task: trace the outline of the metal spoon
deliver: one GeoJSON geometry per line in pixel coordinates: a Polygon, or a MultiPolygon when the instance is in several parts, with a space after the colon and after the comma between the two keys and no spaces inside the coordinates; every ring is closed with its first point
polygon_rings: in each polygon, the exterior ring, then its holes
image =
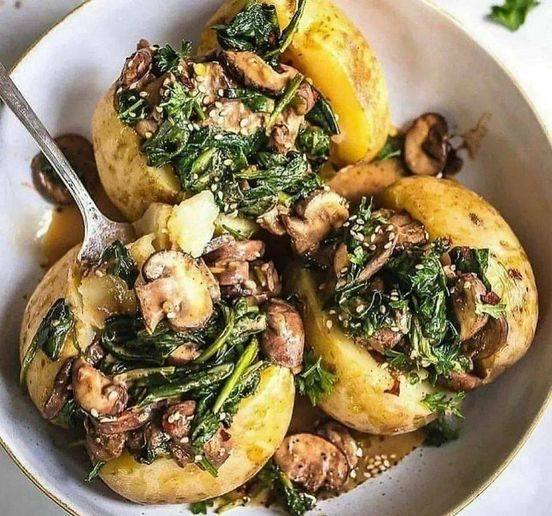
{"type": "Polygon", "coordinates": [[[102,214],[65,157],[44,126],[9,76],[4,66],[0,62],[0,97],[13,112],[29,132],[62,180],[74,199],[80,211],[84,221],[84,240],[78,256],[79,261],[90,264],[98,261],[106,247],[117,240],[127,243],[134,239],[134,230],[131,224],[115,222],[107,218],[102,214]]]}

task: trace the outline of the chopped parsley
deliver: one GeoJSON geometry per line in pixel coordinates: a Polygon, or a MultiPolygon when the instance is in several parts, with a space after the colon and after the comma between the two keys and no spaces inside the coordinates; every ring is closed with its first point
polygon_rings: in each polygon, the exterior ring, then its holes
{"type": "Polygon", "coordinates": [[[337,377],[323,366],[321,357],[317,358],[311,349],[304,354],[304,367],[302,372],[295,376],[296,386],[300,394],[308,397],[312,405],[316,406],[324,396],[331,392],[337,379],[337,377]]]}
{"type": "Polygon", "coordinates": [[[534,8],[539,5],[539,2],[532,0],[505,0],[503,5],[493,5],[489,17],[491,20],[504,26],[511,31],[517,31],[524,23],[529,12],[534,8]]]}

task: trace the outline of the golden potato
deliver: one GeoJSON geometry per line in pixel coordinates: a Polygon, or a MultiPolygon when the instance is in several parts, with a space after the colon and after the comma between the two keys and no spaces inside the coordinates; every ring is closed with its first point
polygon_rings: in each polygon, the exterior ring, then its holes
{"type": "Polygon", "coordinates": [[[143,503],[180,503],[202,500],[218,496],[232,490],[241,485],[254,475],[270,458],[285,436],[291,419],[294,397],[294,385],[293,376],[289,369],[276,366],[271,366],[262,372],[260,384],[255,394],[243,400],[231,426],[233,448],[230,456],[220,468],[218,476],[214,477],[194,464],[181,468],[170,458],[157,459],[150,465],[140,464],[128,453],[108,463],[101,471],[101,477],[109,487],[126,498],[143,503]]]}
{"type": "Polygon", "coordinates": [[[399,180],[384,191],[378,199],[383,206],[394,209],[407,211],[411,216],[424,224],[432,240],[443,236],[450,237],[454,246],[466,246],[474,248],[489,248],[491,256],[487,274],[493,291],[498,294],[506,305],[506,317],[508,325],[507,344],[489,357],[480,360],[485,376],[482,383],[489,383],[523,356],[532,342],[538,318],[537,292],[533,272],[525,252],[516,236],[497,210],[480,196],[454,181],[425,177],[411,177],[399,180]]]}
{"type": "MultiPolygon", "coordinates": [[[[262,372],[259,386],[255,393],[242,401],[230,428],[233,444],[232,452],[215,477],[193,464],[180,468],[172,458],[159,458],[150,465],[138,463],[128,453],[109,463],[102,469],[101,476],[112,489],[131,500],[147,503],[192,502],[221,495],[248,481],[269,459],[285,436],[293,410],[295,391],[293,375],[289,369],[271,365],[262,372]]],[[[74,248],[50,269],[31,297],[24,315],[20,343],[20,356],[22,360],[45,314],[57,299],[65,298],[70,305],[75,319],[75,328],[67,336],[61,355],[57,361],[50,361],[42,351],[38,351],[27,372],[26,380],[31,398],[44,417],[44,404],[52,392],[55,377],[66,360],[85,350],[93,340],[97,330],[103,327],[106,317],[115,313],[134,313],[137,309],[134,293],[120,278],[108,275],[83,274],[75,259],[79,248],[74,248]]],[[[130,252],[140,266],[156,249],[153,244],[156,236],[148,233],[129,246],[130,252]]],[[[177,233],[188,231],[194,225],[194,218],[180,221],[177,233]]]]}
{"type": "Polygon", "coordinates": [[[138,219],[152,202],[160,202],[173,204],[183,199],[180,183],[171,166],[155,167],[148,166],[146,158],[140,149],[140,138],[133,128],[122,123],[117,116],[114,105],[114,86],[99,101],[94,112],[92,122],[92,135],[96,162],[101,182],[110,199],[126,218],[132,221],[138,219]]]}
{"type": "MultiPolygon", "coordinates": [[[[344,13],[329,0],[307,0],[304,12],[292,42],[283,56],[284,60],[305,74],[329,101],[338,117],[341,134],[332,151],[332,159],[343,165],[353,163],[361,159],[371,160],[384,145],[391,126],[386,83],[381,65],[365,38],[344,13]]],[[[209,20],[202,35],[198,53],[203,54],[217,47],[216,33],[209,27],[229,21],[246,4],[245,0],[227,0],[209,20]]],[[[288,24],[296,8],[296,1],[286,0],[263,0],[263,3],[274,5],[282,29],[288,24]]]]}
{"type": "Polygon", "coordinates": [[[303,302],[306,340],[317,355],[322,357],[324,366],[335,374],[337,378],[333,391],[321,399],[320,407],[331,416],[346,425],[360,431],[377,434],[396,434],[412,431],[428,423],[435,417],[421,401],[425,395],[436,391],[427,381],[412,385],[405,379],[401,382],[399,396],[386,392],[393,388],[394,380],[387,368],[382,367],[367,350],[358,345],[335,325],[327,322],[331,320],[323,310],[318,296],[314,279],[309,271],[296,269],[292,276],[293,288],[303,302]]]}

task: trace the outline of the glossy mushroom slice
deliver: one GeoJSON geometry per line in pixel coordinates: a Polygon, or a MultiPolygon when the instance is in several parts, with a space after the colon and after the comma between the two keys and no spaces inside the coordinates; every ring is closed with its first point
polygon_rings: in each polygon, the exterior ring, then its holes
{"type": "Polygon", "coordinates": [[[126,389],[123,385],[115,383],[100,371],[92,366],[82,358],[77,358],[72,365],[72,386],[74,398],[81,408],[92,415],[93,417],[115,415],[121,412],[124,408],[128,400],[128,395],[126,389]]]}
{"type": "Polygon", "coordinates": [[[444,117],[435,113],[426,113],[417,118],[406,134],[404,152],[405,162],[412,173],[418,175],[428,175],[435,176],[443,172],[446,165],[450,148],[448,130],[448,125],[444,117]]]}
{"type": "Polygon", "coordinates": [[[230,51],[221,51],[220,58],[223,65],[233,75],[247,86],[251,86],[256,89],[272,95],[277,95],[281,94],[287,85],[291,78],[297,74],[296,70],[290,67],[286,67],[282,73],[279,73],[255,53],[247,51],[242,52],[230,51]]]}
{"type": "Polygon", "coordinates": [[[153,419],[157,405],[150,405],[143,407],[133,407],[123,411],[115,417],[102,418],[95,424],[101,432],[107,434],[113,434],[126,432],[138,429],[153,419]]]}
{"type": "Polygon", "coordinates": [[[385,209],[381,209],[374,212],[374,216],[380,215],[387,219],[393,226],[397,235],[396,250],[401,250],[414,245],[422,245],[428,242],[429,236],[423,224],[418,221],[413,219],[406,211],[397,212],[393,210],[385,209]]]}
{"type": "Polygon", "coordinates": [[[213,302],[211,294],[212,283],[202,270],[198,262],[189,255],[178,251],[160,251],[152,255],[143,265],[142,274],[146,283],[135,287],[136,293],[147,330],[153,332],[161,320],[166,318],[170,327],[176,331],[183,331],[188,329],[202,327],[209,319],[213,311],[213,302]]]}
{"type": "Polygon", "coordinates": [[[45,418],[50,420],[55,418],[59,414],[69,397],[69,390],[71,383],[71,370],[74,359],[70,357],[62,366],[55,377],[53,390],[50,396],[46,402],[43,411],[45,418]]]}
{"type": "Polygon", "coordinates": [[[89,454],[93,462],[107,462],[120,456],[123,452],[126,440],[126,433],[112,434],[106,434],[102,432],[88,420],[85,421],[86,437],[86,446],[89,454]]]}
{"type": "Polygon", "coordinates": [[[154,52],[150,46],[149,42],[142,38],[137,45],[137,50],[131,56],[126,59],[124,66],[118,81],[118,85],[124,89],[136,89],[141,87],[147,82],[152,79],[152,74],[153,58],[154,52]]]}
{"type": "Polygon", "coordinates": [[[191,424],[196,408],[196,402],[192,400],[189,400],[170,406],[162,417],[162,428],[172,439],[179,441],[187,437],[191,429],[191,424]]]}
{"type": "Polygon", "coordinates": [[[349,212],[346,200],[334,192],[319,190],[295,206],[295,213],[287,215],[282,215],[282,221],[297,253],[302,254],[315,251],[319,246],[321,241],[332,231],[342,226],[349,216],[349,212]]]}
{"type": "Polygon", "coordinates": [[[489,319],[488,315],[484,313],[478,313],[477,308],[478,304],[487,291],[481,280],[474,274],[461,274],[458,278],[454,286],[454,290],[451,297],[453,310],[460,329],[460,340],[465,341],[470,339],[478,333],[487,323],[489,319]]]}
{"type": "Polygon", "coordinates": [[[267,329],[263,332],[261,340],[262,344],[262,348],[266,356],[274,363],[281,366],[290,368],[293,373],[297,374],[301,372],[305,339],[305,334],[302,320],[297,310],[290,304],[280,299],[273,299],[268,303],[267,312],[267,329]]]}
{"type": "Polygon", "coordinates": [[[323,488],[338,490],[342,487],[347,478],[349,471],[349,466],[346,456],[333,444],[324,438],[308,433],[300,433],[286,437],[276,452],[273,458],[275,462],[281,469],[293,481],[304,486],[309,492],[313,493],[323,488]]]}
{"type": "Polygon", "coordinates": [[[346,457],[350,468],[354,469],[358,462],[360,449],[356,441],[346,427],[335,421],[329,421],[317,427],[316,433],[336,446],[346,457]]]}

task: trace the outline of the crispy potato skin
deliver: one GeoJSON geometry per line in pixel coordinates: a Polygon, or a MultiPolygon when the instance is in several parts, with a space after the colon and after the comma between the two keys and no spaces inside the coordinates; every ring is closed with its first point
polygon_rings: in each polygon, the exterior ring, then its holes
{"type": "Polygon", "coordinates": [[[296,268],[292,273],[293,288],[298,294],[304,306],[304,322],[307,341],[317,356],[321,356],[325,366],[337,376],[333,391],[321,400],[320,407],[331,416],[342,423],[359,431],[377,434],[398,434],[413,431],[429,423],[435,416],[420,402],[426,394],[436,391],[427,381],[412,385],[405,379],[401,380],[399,396],[386,392],[394,386],[394,378],[372,356],[367,350],[356,344],[334,323],[330,330],[327,326],[328,316],[323,310],[317,294],[315,283],[310,272],[296,268]]]}
{"type": "MultiPolygon", "coordinates": [[[[311,79],[313,83],[330,102],[339,118],[341,134],[332,151],[332,160],[342,165],[350,164],[362,159],[371,160],[383,146],[390,131],[390,118],[387,89],[382,68],[373,51],[358,29],[330,0],[307,0],[305,10],[291,44],[283,56],[284,61],[294,66],[311,79]]],[[[216,34],[210,27],[228,21],[244,6],[246,0],[227,0],[208,22],[202,35],[198,53],[203,54],[217,47],[216,34]]],[[[295,12],[296,0],[263,0],[275,6],[281,27],[285,27],[295,12]]]]}
{"type": "Polygon", "coordinates": [[[220,469],[218,477],[214,477],[194,464],[181,468],[170,458],[157,459],[150,465],[145,465],[138,462],[128,453],[108,463],[101,471],[101,477],[109,487],[126,498],[140,503],[182,503],[202,500],[218,496],[228,492],[243,484],[257,472],[272,455],[285,436],[290,422],[294,401],[294,379],[289,369],[273,365],[263,371],[258,389],[254,395],[242,401],[231,427],[233,448],[230,456],[220,469]]]}
{"type": "Polygon", "coordinates": [[[117,116],[114,106],[114,87],[111,87],[99,101],[93,114],[92,125],[93,143],[97,167],[102,184],[110,199],[126,218],[132,221],[138,219],[152,202],[176,203],[183,198],[180,183],[171,166],[153,167],[148,166],[145,155],[141,152],[139,135],[132,128],[123,124],[117,116]]]}
{"type": "MultiPolygon", "coordinates": [[[[293,375],[289,369],[271,365],[263,371],[258,390],[242,402],[230,429],[234,446],[229,458],[220,469],[216,478],[192,464],[182,469],[170,458],[157,459],[151,466],[138,463],[127,453],[103,468],[101,475],[106,484],[119,494],[131,500],[144,503],[166,503],[198,501],[225,493],[244,483],[260,469],[273,454],[285,436],[290,422],[294,404],[295,389],[293,375]]],[[[135,309],[135,301],[128,291],[122,292],[122,284],[111,285],[105,290],[105,278],[92,275],[82,278],[75,261],[78,248],[74,248],[49,270],[31,297],[23,318],[20,343],[21,360],[45,314],[56,299],[64,296],[69,302],[76,319],[74,335],[69,333],[59,361],[51,362],[40,350],[30,365],[27,376],[27,384],[31,398],[42,414],[44,405],[51,393],[55,377],[65,360],[77,354],[91,343],[94,333],[93,327],[103,326],[103,318],[99,317],[97,305],[121,313],[128,313],[135,309]]],[[[145,235],[131,246],[131,254],[140,259],[154,251],[151,243],[154,235],[145,235]]]]}
{"type": "Polygon", "coordinates": [[[427,177],[408,177],[400,180],[385,190],[378,199],[382,205],[389,208],[406,210],[410,215],[424,224],[431,239],[443,236],[451,238],[454,246],[469,246],[475,248],[489,248],[491,252],[491,263],[489,267],[488,276],[494,291],[502,297],[502,302],[506,303],[506,315],[509,328],[507,345],[490,357],[483,360],[482,365],[487,375],[482,383],[489,383],[523,356],[531,344],[534,336],[538,317],[537,291],[533,272],[527,256],[518,239],[498,211],[480,196],[454,181],[427,177]]]}

